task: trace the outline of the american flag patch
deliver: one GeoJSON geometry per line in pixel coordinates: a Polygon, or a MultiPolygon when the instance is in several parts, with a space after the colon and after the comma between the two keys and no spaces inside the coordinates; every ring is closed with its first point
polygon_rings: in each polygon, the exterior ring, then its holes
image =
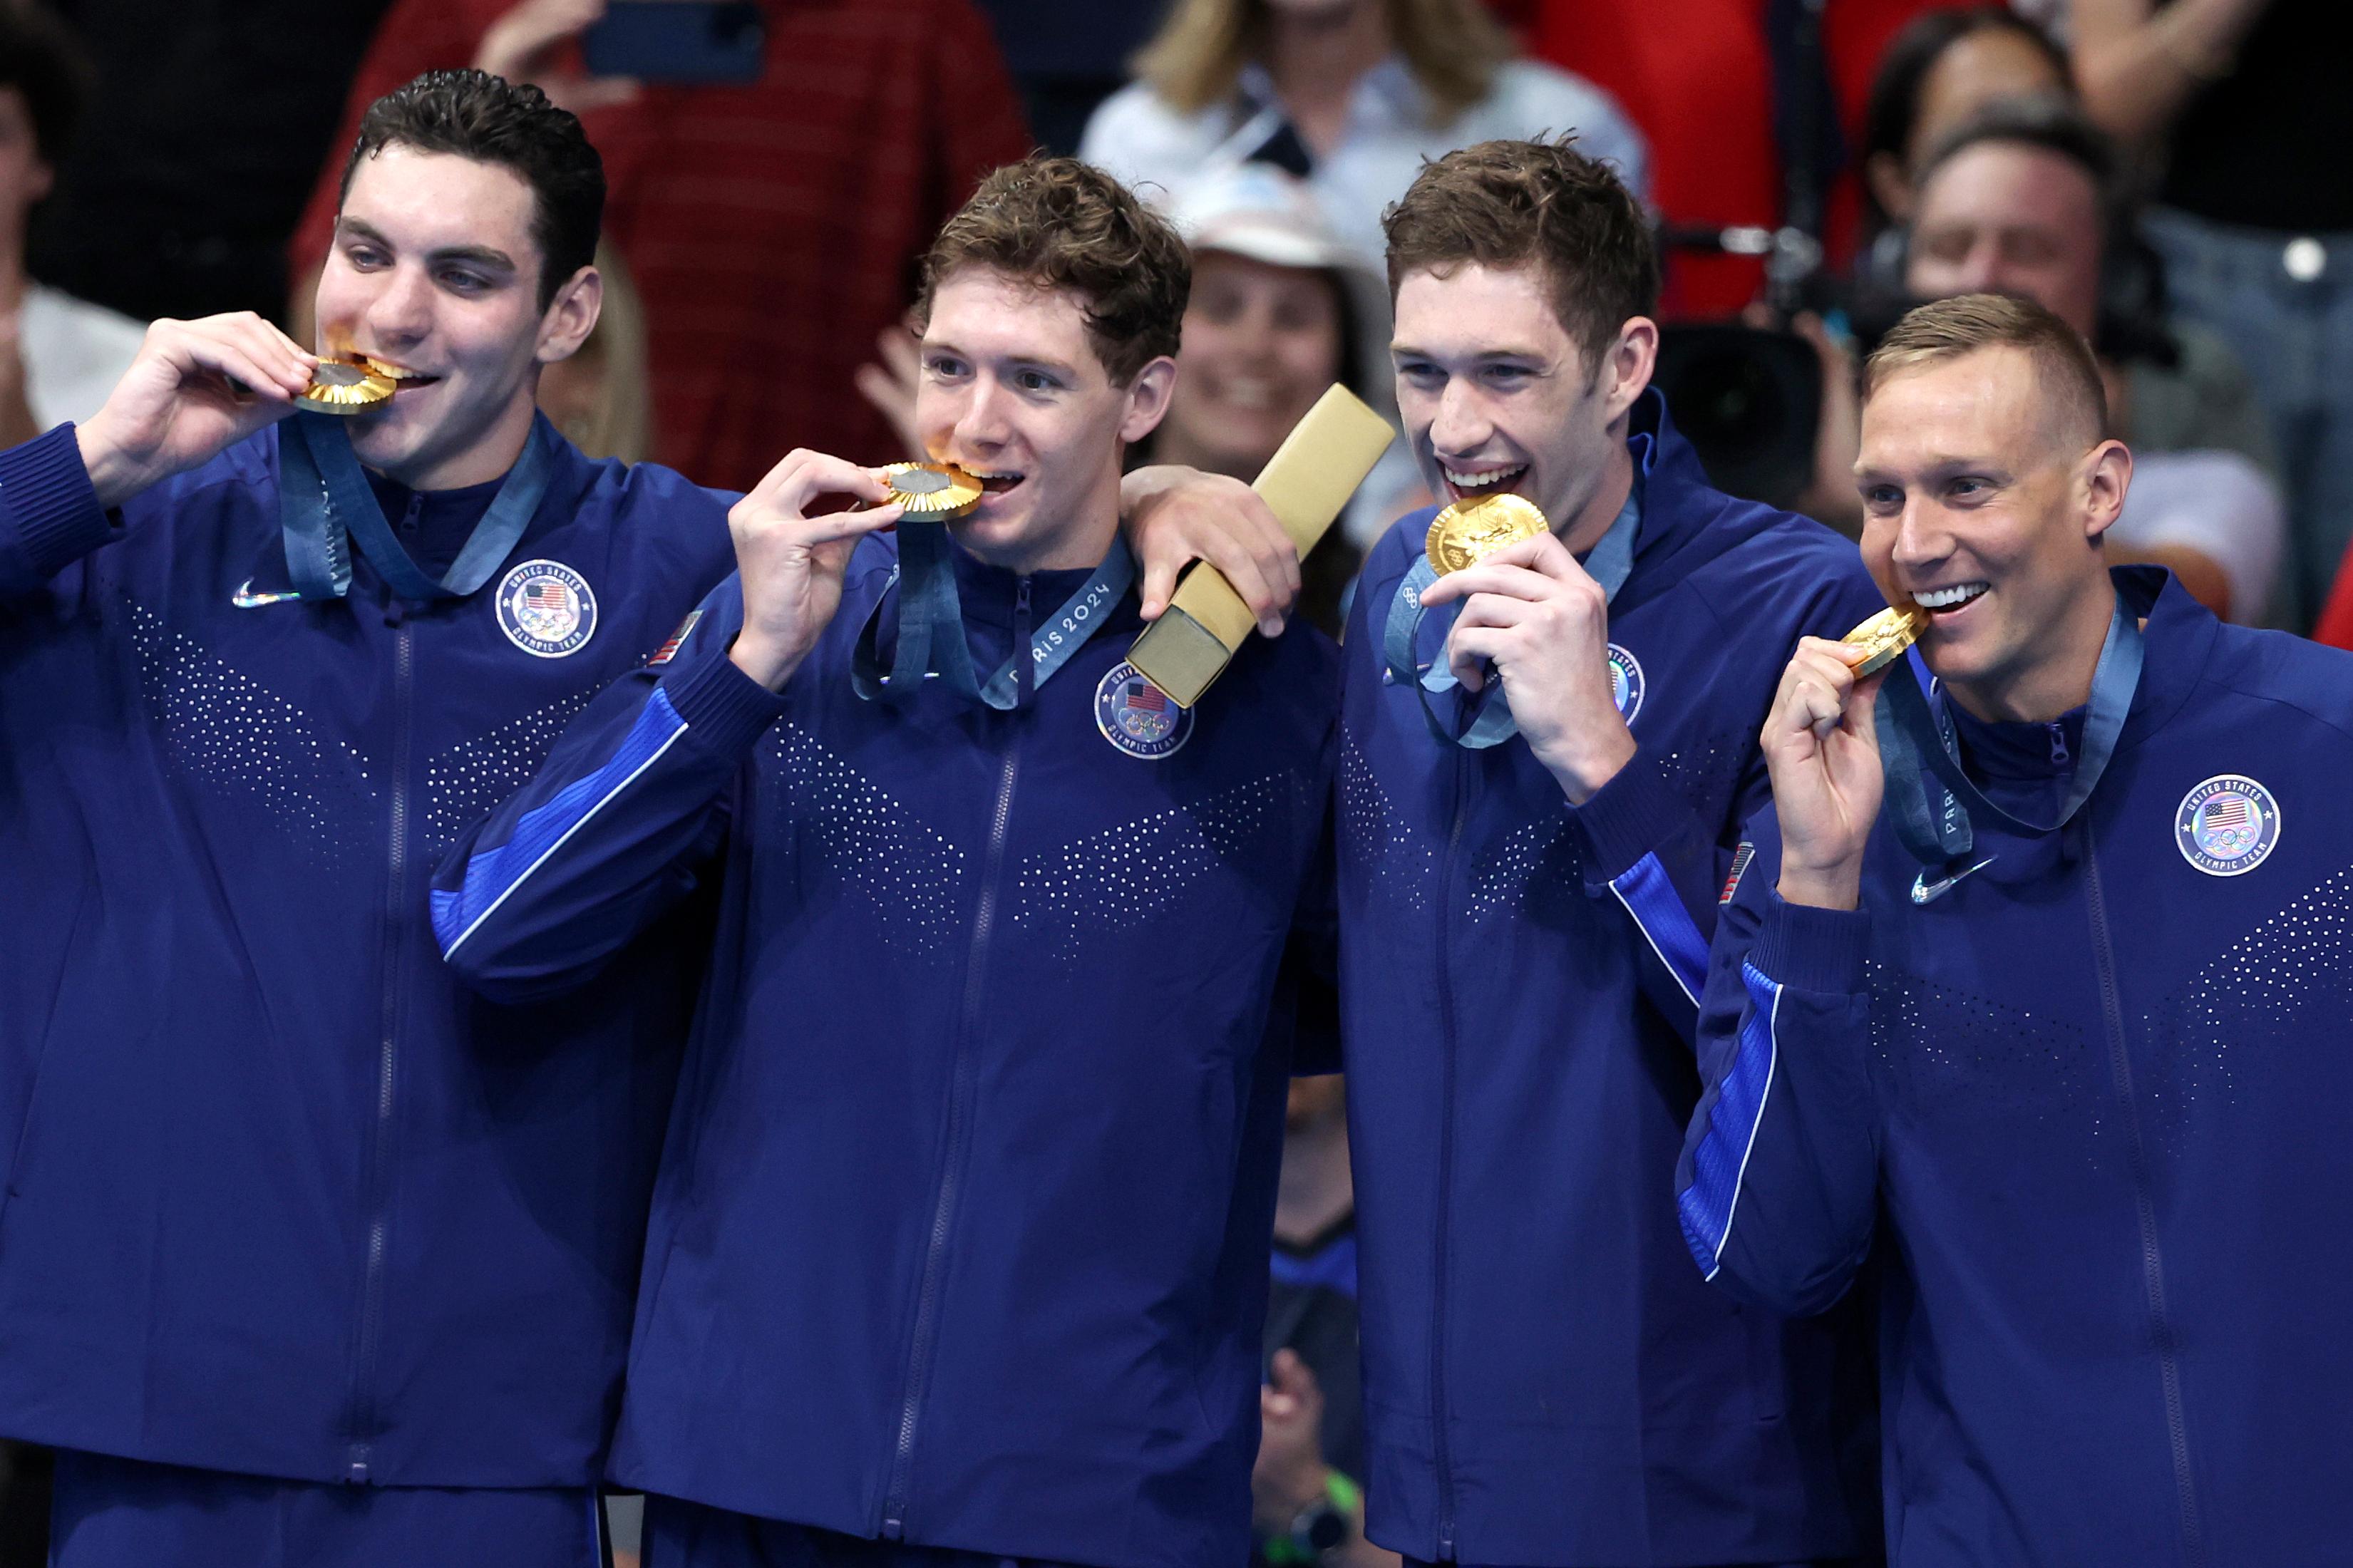
{"type": "Polygon", "coordinates": [[[664,665],[673,659],[684,641],[701,619],[703,612],[698,609],[689,613],[674,631],[648,661],[649,667],[664,665]]]}
{"type": "Polygon", "coordinates": [[[2208,804],[2203,810],[2203,824],[2210,828],[2231,829],[2245,826],[2249,819],[2251,804],[2244,796],[2232,794],[2222,794],[2208,804]]]}
{"type": "Polygon", "coordinates": [[[537,579],[527,584],[524,588],[524,601],[533,608],[565,610],[569,608],[567,589],[561,583],[551,579],[537,579]]]}
{"type": "Polygon", "coordinates": [[[1155,713],[1165,713],[1168,706],[1168,698],[1158,688],[1148,681],[1137,680],[1129,683],[1124,694],[1124,700],[1128,707],[1155,713]]]}
{"type": "Polygon", "coordinates": [[[1728,904],[1736,895],[1739,884],[1754,856],[1754,845],[1745,840],[1738,844],[1731,861],[1729,872],[1720,896],[1719,904],[1728,904]]]}

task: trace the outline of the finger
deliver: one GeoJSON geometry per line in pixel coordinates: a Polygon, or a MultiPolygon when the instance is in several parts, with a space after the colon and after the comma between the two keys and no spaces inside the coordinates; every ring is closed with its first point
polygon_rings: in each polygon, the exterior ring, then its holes
{"type": "Polygon", "coordinates": [[[1303,1361],[1295,1350],[1287,1347],[1277,1350],[1271,1364],[1271,1383],[1286,1394],[1295,1395],[1303,1392],[1314,1381],[1303,1361]]]}
{"type": "Polygon", "coordinates": [[[1201,546],[1199,557],[1222,574],[1251,613],[1261,634],[1271,637],[1280,635],[1283,623],[1282,614],[1293,598],[1293,590],[1282,585],[1281,577],[1270,578],[1259,557],[1244,549],[1228,534],[1212,534],[1201,546]]]}
{"type": "Polygon", "coordinates": [[[1475,692],[1483,689],[1488,672],[1485,664],[1496,661],[1507,645],[1509,634],[1504,628],[1483,627],[1463,627],[1459,626],[1450,634],[1446,650],[1450,672],[1466,689],[1475,692]]]}
{"type": "Polygon", "coordinates": [[[1899,664],[1889,666],[1854,683],[1848,694],[1845,704],[1845,722],[1849,730],[1860,736],[1866,737],[1871,747],[1875,750],[1878,742],[1875,724],[1875,709],[1883,685],[1891,671],[1903,667],[1899,664]]]}
{"type": "Polygon", "coordinates": [[[1482,626],[1509,627],[1523,624],[1539,607],[1525,600],[1493,593],[1473,595],[1464,605],[1455,623],[1456,629],[1482,626]]]}
{"type": "Polygon", "coordinates": [[[1441,576],[1421,594],[1423,605],[1446,603],[1472,595],[1492,593],[1528,602],[1551,597],[1560,591],[1559,582],[1524,564],[1499,561],[1501,552],[1474,564],[1441,576]]]}
{"type": "Polygon", "coordinates": [[[841,494],[878,505],[892,500],[892,493],[886,483],[872,470],[827,454],[810,454],[789,484],[779,492],[779,502],[806,514],[808,503],[822,495],[841,494]]]}
{"type": "Polygon", "coordinates": [[[641,86],[638,79],[616,76],[586,78],[575,82],[565,94],[568,105],[575,112],[625,104],[634,100],[640,95],[641,86]]]}
{"type": "Polygon", "coordinates": [[[1557,535],[1548,531],[1515,542],[1482,557],[1480,565],[1493,564],[1524,567],[1550,578],[1567,582],[1590,581],[1589,575],[1557,535]]]}
{"type": "Polygon", "coordinates": [[[895,502],[883,506],[834,511],[802,517],[790,526],[791,536],[796,542],[813,547],[855,538],[892,529],[903,519],[904,504],[895,502]]]}
{"type": "Polygon", "coordinates": [[[1209,532],[1198,545],[1202,557],[1224,574],[1257,618],[1261,631],[1270,637],[1281,634],[1284,616],[1297,598],[1302,583],[1298,551],[1270,507],[1255,491],[1245,489],[1234,491],[1223,517],[1227,526],[1209,532]]]}
{"type": "Polygon", "coordinates": [[[1163,613],[1173,592],[1179,567],[1176,562],[1162,559],[1145,563],[1140,617],[1148,623],[1156,619],[1163,613]]]}
{"type": "Polygon", "coordinates": [[[920,348],[914,337],[902,326],[885,330],[878,339],[882,360],[891,372],[912,389],[920,374],[920,348]]]}
{"type": "Polygon", "coordinates": [[[272,336],[256,331],[237,331],[192,327],[178,343],[180,363],[233,376],[256,393],[281,400],[298,395],[310,384],[311,370],[272,341],[272,336]]]}

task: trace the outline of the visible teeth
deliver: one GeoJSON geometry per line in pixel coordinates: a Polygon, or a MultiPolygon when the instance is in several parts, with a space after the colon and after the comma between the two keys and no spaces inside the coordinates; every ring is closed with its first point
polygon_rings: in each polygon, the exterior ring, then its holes
{"type": "Polygon", "coordinates": [[[1982,581],[1927,591],[1915,591],[1912,596],[1918,606],[1931,611],[1954,607],[1972,600],[1989,590],[1989,585],[1982,581]]]}
{"type": "Polygon", "coordinates": [[[1448,481],[1460,489],[1473,489],[1496,487],[1510,481],[1525,471],[1526,465],[1476,474],[1462,473],[1441,466],[1441,471],[1448,481]]]}

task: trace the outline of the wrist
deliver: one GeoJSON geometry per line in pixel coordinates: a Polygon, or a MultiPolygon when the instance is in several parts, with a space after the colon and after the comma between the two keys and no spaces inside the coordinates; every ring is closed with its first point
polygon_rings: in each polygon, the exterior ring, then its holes
{"type": "Polygon", "coordinates": [[[729,659],[748,677],[773,692],[781,692],[806,656],[806,649],[791,649],[759,637],[748,629],[738,634],[729,651],[729,659]]]}
{"type": "Polygon", "coordinates": [[[1539,758],[1555,777],[1572,805],[1582,806],[1632,761],[1639,749],[1625,722],[1613,712],[1610,724],[1602,732],[1572,745],[1559,743],[1538,752],[1539,758]]]}
{"type": "Polygon", "coordinates": [[[111,510],[124,503],[151,482],[105,430],[103,412],[90,422],[75,426],[75,436],[82,464],[101,508],[111,510]]]}
{"type": "Polygon", "coordinates": [[[1861,865],[1859,858],[1825,866],[1810,866],[1785,858],[1776,888],[1785,903],[1839,910],[1854,910],[1860,904],[1861,865]]]}

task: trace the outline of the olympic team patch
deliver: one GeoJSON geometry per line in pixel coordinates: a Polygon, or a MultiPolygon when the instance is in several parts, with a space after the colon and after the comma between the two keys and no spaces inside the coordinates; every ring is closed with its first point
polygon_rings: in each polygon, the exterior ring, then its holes
{"type": "Polygon", "coordinates": [[[1613,700],[1625,721],[1630,726],[1639,711],[1645,693],[1645,679],[1641,666],[1631,652],[1620,645],[1612,643],[1608,646],[1607,656],[1610,670],[1613,700]]]}
{"type": "Polygon", "coordinates": [[[1097,687],[1095,714],[1099,729],[1107,740],[1124,753],[1145,760],[1158,761],[1181,749],[1192,733],[1195,714],[1178,705],[1145,677],[1131,662],[1122,662],[1107,672],[1097,687]]]}
{"type": "Polygon", "coordinates": [[[569,567],[550,560],[535,560],[515,566],[501,583],[494,604],[500,627],[515,646],[538,658],[560,658],[576,652],[595,633],[598,610],[592,590],[582,576],[569,567]]]}
{"type": "Polygon", "coordinates": [[[2279,839],[2281,821],[2277,801],[2264,785],[2245,776],[2225,774],[2204,780],[2186,795],[2176,813],[2176,842],[2185,858],[2201,872],[2219,877],[2239,876],[2255,868],[2268,857],[2279,839]]]}

